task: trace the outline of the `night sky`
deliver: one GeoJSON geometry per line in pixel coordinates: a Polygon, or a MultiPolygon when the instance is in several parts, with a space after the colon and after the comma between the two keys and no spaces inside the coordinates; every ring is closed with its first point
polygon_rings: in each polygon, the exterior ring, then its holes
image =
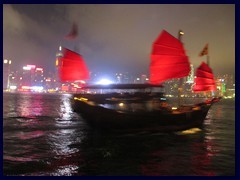
{"type": "Polygon", "coordinates": [[[46,71],[54,71],[55,61],[55,57],[59,44],[72,50],[76,47],[83,56],[90,71],[106,73],[123,72],[149,74],[150,55],[153,41],[157,38],[160,32],[164,29],[176,37],[180,28],[185,33],[182,39],[188,56],[190,61],[196,68],[202,61],[206,61],[206,56],[198,57],[198,55],[204,47],[206,43],[209,43],[209,49],[210,65],[215,74],[223,74],[227,73],[235,75],[235,4],[225,4],[221,5],[217,4],[198,5],[178,4],[180,5],[168,4],[160,4],[156,5],[152,4],[132,4],[121,4],[107,5],[102,4],[94,5],[81,4],[75,5],[58,5],[54,4],[40,5],[35,4],[29,5],[24,4],[10,5],[3,4],[3,59],[12,59],[12,66],[15,70],[19,69],[26,64],[36,64],[37,66],[45,68],[46,71]],[[74,22],[78,25],[78,37],[70,42],[63,37],[69,33],[74,22]]]}

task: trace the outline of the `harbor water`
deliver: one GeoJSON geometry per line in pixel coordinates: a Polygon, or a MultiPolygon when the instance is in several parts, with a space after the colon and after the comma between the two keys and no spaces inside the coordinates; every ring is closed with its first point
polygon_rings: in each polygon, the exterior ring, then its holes
{"type": "Polygon", "coordinates": [[[144,132],[132,133],[130,132],[122,134],[114,133],[103,133],[90,128],[85,122],[80,114],[73,112],[70,102],[71,94],[33,94],[3,93],[3,175],[6,176],[235,176],[235,99],[223,99],[212,106],[204,123],[204,127],[200,130],[169,133],[150,133],[144,132]]]}

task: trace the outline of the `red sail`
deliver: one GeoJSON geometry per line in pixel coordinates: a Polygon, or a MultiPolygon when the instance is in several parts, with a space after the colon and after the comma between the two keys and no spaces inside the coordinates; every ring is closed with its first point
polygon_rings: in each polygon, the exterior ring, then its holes
{"type": "Polygon", "coordinates": [[[214,76],[212,70],[206,63],[202,62],[202,63],[198,68],[196,71],[196,76],[194,80],[195,84],[194,85],[193,91],[196,92],[214,91],[216,90],[216,85],[214,80],[214,76]]]}
{"type": "Polygon", "coordinates": [[[181,42],[170,34],[164,30],[163,30],[159,36],[153,44],[151,57],[150,70],[150,83],[153,84],[158,84],[163,82],[169,79],[178,78],[184,77],[189,75],[190,71],[190,62],[189,64],[188,56],[186,56],[184,48],[181,42]]]}
{"type": "Polygon", "coordinates": [[[64,48],[63,49],[63,57],[60,58],[59,75],[60,81],[65,82],[73,82],[79,80],[88,80],[89,78],[89,72],[87,67],[81,55],[74,52],[68,49],[64,48]]]}

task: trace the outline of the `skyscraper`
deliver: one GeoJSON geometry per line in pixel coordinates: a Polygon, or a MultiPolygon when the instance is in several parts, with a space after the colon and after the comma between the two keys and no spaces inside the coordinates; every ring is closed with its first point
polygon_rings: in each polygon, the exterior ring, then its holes
{"type": "Polygon", "coordinates": [[[194,81],[194,68],[192,64],[190,64],[190,73],[188,77],[187,75],[187,83],[193,83],[194,81]]]}
{"type": "Polygon", "coordinates": [[[57,87],[54,87],[60,89],[61,85],[61,84],[59,80],[59,70],[61,63],[61,57],[63,56],[62,51],[62,46],[59,46],[58,53],[57,51],[56,55],[55,68],[56,66],[55,71],[55,75],[54,79],[56,83],[55,86],[57,87]]]}
{"type": "Polygon", "coordinates": [[[10,72],[11,60],[4,59],[3,64],[3,89],[5,90],[9,89],[9,78],[10,72]]]}

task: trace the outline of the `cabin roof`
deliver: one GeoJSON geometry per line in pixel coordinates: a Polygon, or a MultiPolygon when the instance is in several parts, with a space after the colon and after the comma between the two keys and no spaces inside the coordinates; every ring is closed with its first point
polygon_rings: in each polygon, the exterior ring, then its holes
{"type": "Polygon", "coordinates": [[[164,86],[160,84],[159,85],[147,84],[111,84],[107,85],[87,85],[82,88],[89,89],[141,89],[154,88],[158,87],[161,88],[164,86]]]}

